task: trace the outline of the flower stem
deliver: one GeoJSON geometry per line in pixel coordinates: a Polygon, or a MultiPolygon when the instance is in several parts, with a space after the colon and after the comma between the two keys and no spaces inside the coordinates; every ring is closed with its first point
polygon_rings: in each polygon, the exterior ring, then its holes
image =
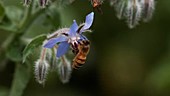
{"type": "Polygon", "coordinates": [[[64,65],[66,66],[67,65],[66,62],[64,55],[63,57],[62,55],[61,59],[64,65]]]}
{"type": "Polygon", "coordinates": [[[45,61],[44,60],[46,56],[46,48],[43,48],[41,52],[41,58],[40,56],[41,61],[45,61]]]}

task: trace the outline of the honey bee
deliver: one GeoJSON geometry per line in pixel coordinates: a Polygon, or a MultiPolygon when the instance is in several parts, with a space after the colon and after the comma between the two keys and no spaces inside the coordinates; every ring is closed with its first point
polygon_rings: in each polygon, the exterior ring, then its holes
{"type": "Polygon", "coordinates": [[[94,9],[98,9],[96,10],[101,13],[102,15],[103,13],[101,9],[102,1],[100,0],[91,0],[91,3],[94,9]]]}
{"type": "Polygon", "coordinates": [[[90,41],[88,40],[81,40],[83,41],[79,41],[77,47],[77,49],[73,50],[73,53],[77,54],[76,55],[73,60],[72,64],[72,68],[77,69],[82,66],[85,62],[86,60],[86,56],[88,55],[90,48],[90,41]]]}

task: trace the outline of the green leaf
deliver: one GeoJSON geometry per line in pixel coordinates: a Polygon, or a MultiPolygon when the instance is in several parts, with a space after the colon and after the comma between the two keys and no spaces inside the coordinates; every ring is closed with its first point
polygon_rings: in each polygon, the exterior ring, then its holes
{"type": "Polygon", "coordinates": [[[48,20],[47,19],[45,15],[46,14],[43,14],[41,15],[35,20],[34,21],[29,27],[24,35],[26,37],[33,37],[41,34],[45,34],[51,32],[52,28],[52,26],[48,20]]]}
{"type": "Polygon", "coordinates": [[[4,3],[4,6],[12,6],[23,7],[22,1],[24,0],[0,0],[1,1],[4,3]]]}
{"type": "Polygon", "coordinates": [[[41,35],[40,35],[34,38],[25,48],[23,52],[23,63],[24,63],[27,57],[32,53],[34,49],[42,45],[44,40],[47,39],[47,35],[45,34],[41,35]]]}
{"type": "Polygon", "coordinates": [[[27,85],[30,79],[31,75],[31,67],[29,63],[25,64],[16,64],[15,72],[14,77],[12,84],[12,86],[10,92],[8,96],[20,96],[24,93],[23,92],[27,85]]]}
{"type": "Polygon", "coordinates": [[[0,23],[1,23],[5,15],[5,11],[3,6],[1,2],[0,3],[0,23]]]}
{"type": "MultiPolygon", "coordinates": [[[[4,24],[4,25],[0,25],[0,30],[6,31],[5,32],[19,33],[18,32],[16,28],[14,28],[15,27],[9,24],[6,25],[4,24]]],[[[3,22],[4,23],[4,22],[3,22]]]]}
{"type": "Polygon", "coordinates": [[[23,10],[22,10],[19,8],[15,6],[9,6],[5,7],[5,12],[7,17],[11,20],[13,24],[17,26],[17,24],[18,26],[22,18],[23,14],[23,10]]]}
{"type": "Polygon", "coordinates": [[[22,46],[18,43],[20,42],[14,42],[8,49],[6,55],[7,57],[13,61],[17,62],[18,61],[22,61],[22,50],[21,52],[22,48],[22,46]]]}

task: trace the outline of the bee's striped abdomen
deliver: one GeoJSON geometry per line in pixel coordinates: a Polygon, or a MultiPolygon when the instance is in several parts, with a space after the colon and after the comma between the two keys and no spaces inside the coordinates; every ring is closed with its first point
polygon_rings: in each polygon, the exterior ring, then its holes
{"type": "Polygon", "coordinates": [[[76,69],[77,69],[83,65],[85,63],[86,59],[87,58],[76,58],[73,62],[73,63],[72,67],[76,69]]]}

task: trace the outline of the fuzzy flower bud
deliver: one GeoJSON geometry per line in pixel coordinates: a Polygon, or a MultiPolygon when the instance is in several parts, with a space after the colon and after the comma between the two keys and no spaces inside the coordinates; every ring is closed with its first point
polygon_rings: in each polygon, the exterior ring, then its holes
{"type": "Polygon", "coordinates": [[[44,84],[46,79],[47,74],[49,70],[49,66],[45,58],[46,54],[46,50],[44,47],[41,52],[41,55],[40,59],[38,59],[35,63],[35,77],[37,81],[41,84],[44,84]]]}
{"type": "Polygon", "coordinates": [[[132,28],[133,28],[137,25],[138,25],[139,20],[140,22],[142,12],[142,8],[140,3],[139,0],[129,0],[127,4],[126,12],[127,22],[129,27],[132,28]]]}
{"type": "Polygon", "coordinates": [[[120,19],[124,18],[127,19],[128,26],[131,28],[135,27],[138,23],[141,18],[142,10],[141,5],[139,1],[140,0],[121,0],[119,1],[115,1],[116,5],[115,3],[115,8],[117,12],[117,17],[120,19]]]}
{"type": "Polygon", "coordinates": [[[68,83],[71,76],[72,70],[70,62],[67,61],[65,57],[62,57],[62,62],[60,62],[60,64],[58,66],[58,71],[59,77],[63,84],[64,83],[68,83]]]}
{"type": "Polygon", "coordinates": [[[31,2],[31,0],[24,0],[23,4],[24,6],[28,6],[31,2]]]}
{"type": "Polygon", "coordinates": [[[115,3],[119,1],[117,0],[109,0],[110,2],[110,6],[113,6],[115,4],[117,4],[115,3]]]}
{"type": "Polygon", "coordinates": [[[41,61],[40,58],[37,62],[36,60],[35,67],[35,77],[37,81],[41,84],[43,84],[45,81],[49,68],[49,66],[47,62],[45,61],[41,61]]]}
{"type": "Polygon", "coordinates": [[[45,8],[46,4],[47,6],[49,2],[49,0],[39,0],[40,6],[43,8],[45,8]]]}
{"type": "MultiPolygon", "coordinates": [[[[122,19],[126,8],[126,4],[125,0],[120,0],[118,1],[117,1],[115,5],[115,9],[117,13],[117,17],[120,19],[122,19]]],[[[112,2],[113,2],[113,1],[112,0],[112,2]]],[[[114,1],[114,3],[115,3],[115,2],[114,1]]]]}
{"type": "Polygon", "coordinates": [[[46,49],[47,51],[46,55],[46,59],[48,63],[50,66],[50,70],[52,71],[56,70],[58,62],[61,60],[57,59],[55,55],[57,51],[55,48],[51,48],[53,49],[46,49]]]}
{"type": "Polygon", "coordinates": [[[143,6],[143,19],[145,22],[149,21],[152,17],[152,15],[155,9],[155,1],[153,0],[142,0],[143,6]]]}

